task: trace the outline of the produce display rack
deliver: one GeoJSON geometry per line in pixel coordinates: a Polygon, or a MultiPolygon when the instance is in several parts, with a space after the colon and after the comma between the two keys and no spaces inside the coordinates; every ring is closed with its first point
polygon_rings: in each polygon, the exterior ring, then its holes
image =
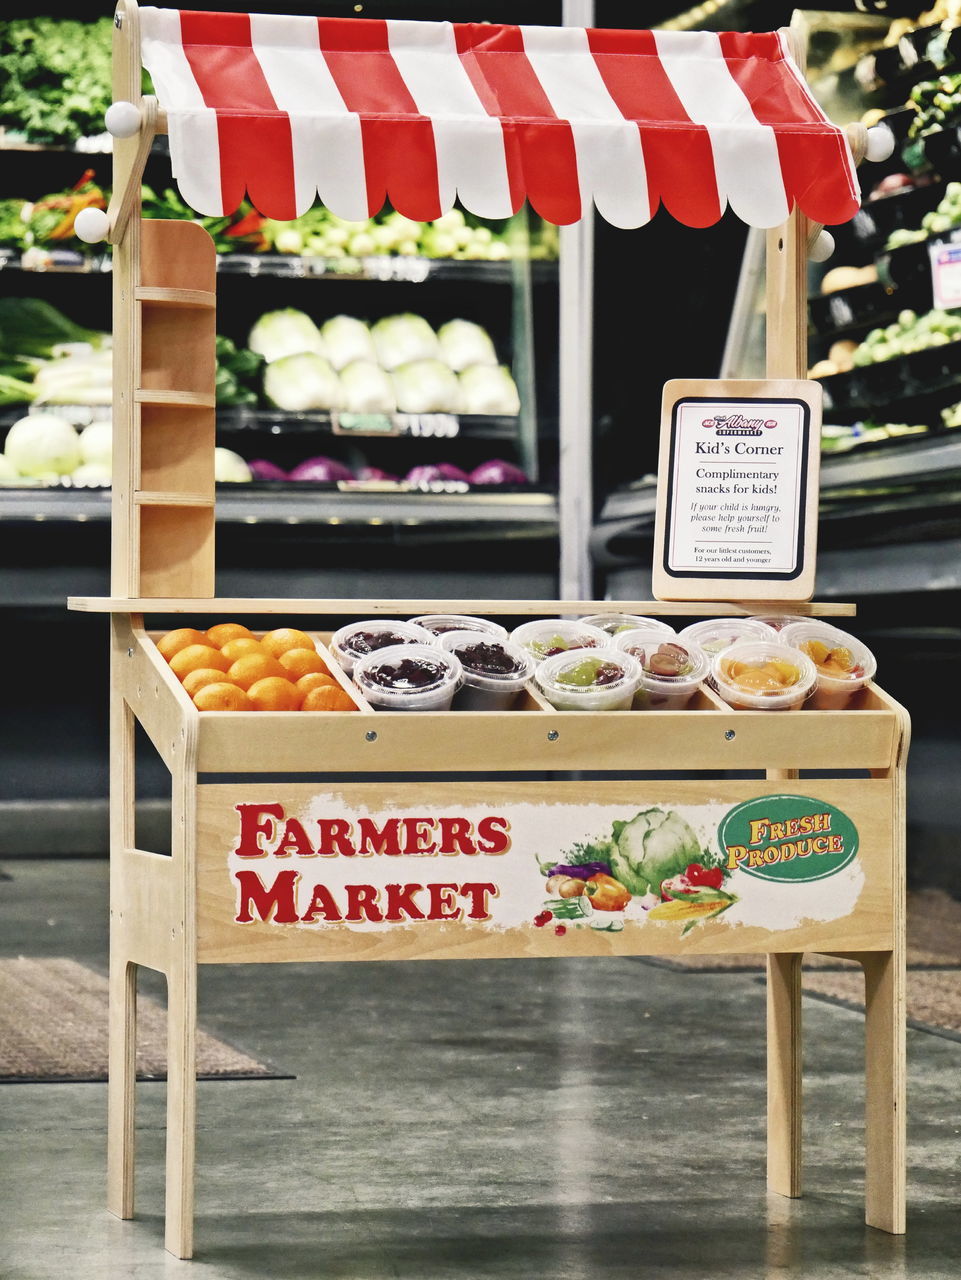
{"type": "MultiPolygon", "coordinates": [[[[865,1215],[869,1225],[897,1234],[905,1227],[905,764],[910,725],[904,709],[871,681],[845,711],[733,712],[705,683],[685,711],[557,712],[530,685],[510,711],[391,714],[372,710],[344,675],[338,677],[358,703],[358,712],[199,712],[161,655],[150,617],[168,614],[212,622],[242,617],[318,627],[318,647],[331,664],[328,622],[343,617],[397,618],[427,612],[549,616],[612,612],[610,600],[251,599],[214,597],[214,371],[215,255],[207,233],[191,223],[142,221],[136,216],[138,171],[158,120],[156,104],[141,100],[138,11],[132,0],[120,0],[116,18],[114,96],[140,108],[140,132],[117,142],[110,236],[114,244],[115,397],[111,596],[71,599],[71,608],[111,615],[111,908],[108,1206],[123,1219],[134,1215],[135,1062],[138,970],[143,966],[166,976],[168,1017],[165,1247],[181,1259],[193,1256],[198,965],[302,961],[756,953],[768,957],[768,1172],[770,1188],[790,1197],[801,1194],[801,961],[806,952],[844,957],[862,965],[866,989],[866,1114],[865,1215]],[[544,815],[660,805],[738,807],[776,800],[840,816],[857,837],[857,893],[838,915],[830,879],[820,896],[827,910],[731,925],[721,915],[687,930],[672,922],[629,922],[622,930],[541,930],[528,918],[507,918],[493,928],[477,902],[487,894],[523,904],[533,855],[522,843],[499,849],[498,872],[460,843],[433,873],[459,880],[465,859],[485,883],[435,885],[437,913],[426,922],[367,929],[281,918],[280,900],[246,921],[227,867],[239,812],[301,812],[322,791],[353,813],[431,812],[446,806],[515,816],[532,804],[544,815]],[[172,808],[170,855],[138,848],[135,833],[135,734],[139,724],[170,772],[172,808]],[[451,908],[446,891],[473,892],[471,911],[451,908]]],[[[768,233],[768,376],[803,377],[806,260],[815,227],[798,211],[768,233]]],[[[779,612],[843,617],[854,612],[850,605],[752,599],[748,601],[617,601],[616,609],[671,617],[779,612]]],[[[265,857],[256,829],[244,856],[265,857]]]]}

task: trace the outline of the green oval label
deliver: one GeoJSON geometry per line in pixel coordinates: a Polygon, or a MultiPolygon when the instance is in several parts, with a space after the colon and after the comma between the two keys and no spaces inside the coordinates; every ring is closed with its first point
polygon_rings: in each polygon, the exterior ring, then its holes
{"type": "Polygon", "coordinates": [[[853,860],[858,850],[858,832],[853,822],[839,809],[818,799],[799,795],[776,794],[753,798],[735,807],[726,814],[717,831],[727,872],[738,870],[765,880],[802,883],[823,879],[839,872],[853,860]]]}

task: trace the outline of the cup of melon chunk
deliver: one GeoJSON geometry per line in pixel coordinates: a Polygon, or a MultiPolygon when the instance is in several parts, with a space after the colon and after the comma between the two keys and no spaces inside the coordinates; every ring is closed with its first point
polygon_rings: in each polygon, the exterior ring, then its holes
{"type": "Polygon", "coordinates": [[[783,640],[809,657],[815,664],[817,676],[816,688],[808,705],[811,709],[828,710],[843,709],[849,705],[855,693],[874,677],[876,669],[876,657],[863,642],[849,633],[818,619],[805,619],[791,623],[780,632],[783,640]]]}
{"type": "Polygon", "coordinates": [[[714,656],[710,682],[720,696],[734,709],[761,710],[768,711],[801,709],[816,687],[817,673],[813,660],[798,649],[778,641],[753,640],[736,642],[714,656]]]}

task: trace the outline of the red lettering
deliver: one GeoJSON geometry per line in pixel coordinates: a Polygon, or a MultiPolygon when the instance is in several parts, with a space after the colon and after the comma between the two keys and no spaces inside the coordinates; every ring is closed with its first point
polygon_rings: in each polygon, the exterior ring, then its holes
{"type": "Polygon", "coordinates": [[[504,817],[488,816],[480,820],[477,827],[478,847],[480,852],[488,854],[504,854],[511,848],[510,829],[510,822],[504,817]]]}
{"type": "Polygon", "coordinates": [[[342,916],[330,891],[322,884],[317,884],[314,888],[312,896],[307,908],[301,917],[302,922],[312,922],[319,916],[330,922],[338,922],[342,920],[342,916]]]}
{"type": "Polygon", "coordinates": [[[363,855],[379,853],[393,856],[402,854],[399,839],[399,820],[395,818],[386,819],[383,827],[379,829],[372,819],[362,816],[358,821],[358,844],[357,853],[363,855]]]}
{"type": "Polygon", "coordinates": [[[378,890],[372,885],[346,885],[347,909],[345,919],[349,921],[359,921],[365,918],[373,922],[379,922],[383,921],[383,915],[377,903],[378,890]]]}
{"type": "Polygon", "coordinates": [[[274,850],[274,856],[287,857],[293,854],[300,856],[316,856],[302,823],[297,818],[289,818],[286,823],[282,837],[278,845],[274,850]]]}
{"type": "Polygon", "coordinates": [[[406,838],[403,853],[407,855],[428,855],[437,853],[437,846],[431,840],[434,820],[430,818],[405,818],[401,820],[406,834],[406,838]],[[427,830],[421,830],[426,826],[427,830]]]}
{"type": "Polygon", "coordinates": [[[456,884],[433,883],[427,886],[430,898],[430,906],[427,918],[433,920],[458,919],[461,914],[461,908],[454,903],[453,896],[459,888],[456,884]]]}
{"type": "Polygon", "coordinates": [[[320,840],[317,852],[324,856],[333,856],[339,853],[345,856],[355,856],[356,850],[351,839],[352,825],[347,819],[326,819],[322,818],[317,820],[320,836],[320,840]]]}
{"type": "Polygon", "coordinates": [[[470,899],[471,906],[467,915],[469,919],[481,920],[490,918],[490,911],[488,905],[488,895],[497,896],[498,892],[497,887],[491,883],[466,883],[460,886],[460,893],[470,899]]]}
{"type": "Polygon", "coordinates": [[[391,883],[385,886],[386,896],[386,908],[384,912],[384,919],[393,922],[400,921],[403,915],[413,920],[421,920],[425,919],[424,911],[413,901],[414,895],[424,887],[418,884],[407,884],[403,885],[391,883]]]}
{"type": "Polygon", "coordinates": [[[473,829],[471,821],[462,817],[442,817],[439,819],[440,833],[438,849],[441,854],[455,854],[459,852],[470,855],[475,855],[478,851],[473,839],[473,829]]]}
{"type": "Polygon", "coordinates": [[[239,909],[234,921],[241,923],[250,923],[256,918],[266,921],[272,918],[275,924],[297,923],[298,918],[295,899],[295,887],[300,875],[294,870],[286,870],[279,873],[270,887],[265,886],[257,873],[252,870],[242,870],[234,873],[240,889],[239,909]]]}
{"type": "Polygon", "coordinates": [[[248,857],[265,857],[267,850],[262,847],[259,838],[261,833],[271,839],[275,831],[274,818],[279,822],[285,818],[284,807],[278,803],[264,804],[266,805],[241,803],[234,806],[240,816],[240,835],[234,852],[239,856],[248,857]]]}

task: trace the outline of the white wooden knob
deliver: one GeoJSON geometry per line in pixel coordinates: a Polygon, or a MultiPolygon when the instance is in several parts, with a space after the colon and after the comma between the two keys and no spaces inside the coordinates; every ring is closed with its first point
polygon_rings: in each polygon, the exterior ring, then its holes
{"type": "Polygon", "coordinates": [[[94,207],[88,207],[80,211],[76,216],[74,223],[74,230],[79,239],[90,244],[102,243],[107,237],[109,229],[109,223],[108,216],[105,210],[94,207]]]}
{"type": "Polygon", "coordinates": [[[132,137],[140,131],[142,119],[140,109],[132,103],[127,101],[119,101],[113,103],[107,110],[105,114],[105,125],[107,130],[113,137],[123,139],[132,137]]]}
{"type": "Polygon", "coordinates": [[[822,229],[810,249],[809,256],[812,261],[820,263],[829,259],[835,250],[835,239],[826,229],[822,229]]]}
{"type": "Polygon", "coordinates": [[[893,132],[887,125],[879,124],[868,129],[867,136],[866,159],[871,162],[880,162],[886,160],[893,154],[895,146],[895,140],[893,132]]]}

